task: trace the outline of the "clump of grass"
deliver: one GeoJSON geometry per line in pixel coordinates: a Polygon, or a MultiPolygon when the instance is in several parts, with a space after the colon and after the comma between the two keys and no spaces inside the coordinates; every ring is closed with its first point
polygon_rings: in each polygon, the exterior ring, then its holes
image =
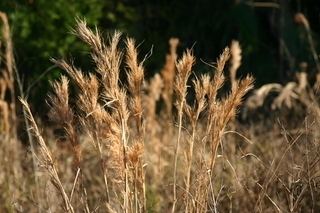
{"type": "MultiPolygon", "coordinates": [[[[64,132],[72,148],[76,169],[75,178],[69,198],[62,184],[50,153],[39,131],[26,102],[21,100],[28,115],[31,127],[39,143],[43,161],[48,163],[46,167],[64,202],[64,208],[68,211],[73,211],[72,198],[80,173],[84,169],[81,165],[81,143],[79,139],[79,134],[87,134],[99,157],[105,190],[104,204],[109,211],[140,212],[146,211],[146,188],[144,159],[145,129],[144,121],[151,121],[144,118],[143,100],[149,100],[153,108],[148,114],[156,117],[156,103],[160,96],[159,91],[163,88],[167,114],[167,121],[172,118],[171,113],[171,106],[175,102],[177,109],[177,138],[173,155],[173,195],[172,212],[177,211],[176,206],[184,207],[186,212],[200,211],[205,212],[213,194],[212,182],[212,175],[219,145],[225,128],[229,120],[235,116],[236,109],[240,104],[243,97],[252,86],[253,79],[249,76],[240,81],[233,80],[233,85],[230,94],[221,99],[217,99],[218,91],[224,83],[223,69],[229,58],[229,51],[227,47],[218,59],[214,75],[204,75],[193,80],[195,95],[195,100],[192,106],[186,101],[188,89],[188,84],[195,58],[189,49],[176,64],[176,70],[173,66],[176,56],[177,40],[170,40],[171,52],[167,59],[167,65],[162,73],[162,77],[156,76],[150,83],[148,96],[143,96],[144,74],[143,63],[138,61],[138,54],[134,40],[129,37],[126,41],[126,52],[118,50],[121,34],[116,32],[110,37],[107,43],[104,42],[98,30],[93,31],[89,29],[84,21],[78,20],[76,28],[74,33],[91,47],[91,56],[96,65],[95,71],[85,75],[79,68],[63,60],[51,60],[57,65],[66,71],[76,87],[77,95],[71,95],[69,91],[69,81],[66,76],[61,77],[60,81],[53,84],[53,92],[49,97],[50,111],[49,116],[64,132]],[[178,193],[177,186],[186,177],[186,198],[183,203],[178,202],[178,193]],[[120,81],[120,68],[123,61],[126,65],[128,87],[124,88],[120,81]],[[182,151],[187,153],[186,170],[184,174],[178,173],[178,165],[182,165],[180,161],[182,151]],[[202,136],[198,128],[201,114],[207,114],[205,130],[202,136]],[[183,136],[183,129],[190,126],[192,134],[190,138],[183,136]],[[180,147],[183,140],[188,143],[180,147]],[[136,124],[134,129],[131,120],[136,124]],[[211,189],[204,187],[210,185],[211,189]],[[162,87],[162,81],[166,86],[162,87]],[[75,106],[70,105],[74,102],[75,106]]],[[[80,184],[81,197],[85,197],[86,187],[80,184]]],[[[89,204],[85,202],[85,208],[89,210],[89,204]]],[[[80,175],[81,183],[85,177],[80,175]]]]}
{"type": "MultiPolygon", "coordinates": [[[[213,76],[204,75],[199,79],[194,80],[195,96],[195,100],[192,108],[185,100],[187,85],[187,81],[189,77],[192,65],[194,61],[188,51],[185,60],[184,56],[177,66],[177,69],[184,69],[184,72],[177,72],[176,88],[178,115],[178,133],[177,146],[179,146],[182,122],[182,115],[185,114],[190,122],[187,126],[191,126],[191,138],[187,139],[189,150],[187,149],[186,195],[185,204],[185,212],[194,212],[192,211],[206,212],[210,199],[214,199],[212,183],[211,182],[218,149],[221,140],[227,123],[235,116],[237,108],[241,103],[242,97],[252,88],[253,78],[249,76],[239,81],[235,81],[230,94],[223,98],[218,100],[218,90],[222,87],[225,78],[223,73],[224,67],[230,56],[228,47],[226,48],[219,58],[213,76]],[[201,121],[199,118],[201,113],[207,113],[206,130],[203,136],[197,129],[197,123],[201,121]],[[191,179],[191,174],[194,156],[194,145],[196,143],[197,156],[195,164],[199,167],[193,167],[195,174],[191,179]],[[197,135],[199,141],[196,141],[196,136],[197,135]],[[205,153],[210,154],[207,158],[205,153]],[[203,186],[211,186],[211,188],[205,187],[203,186]]],[[[172,211],[175,212],[175,195],[172,211]]],[[[176,188],[176,183],[174,179],[174,185],[176,188]]]]}
{"type": "Polygon", "coordinates": [[[58,65],[66,71],[76,84],[80,92],[77,100],[78,120],[85,132],[90,136],[92,143],[100,157],[101,165],[105,187],[105,202],[109,210],[126,212],[141,211],[145,208],[145,192],[143,162],[141,159],[143,154],[144,127],[142,117],[142,88],[144,72],[142,65],[138,60],[136,47],[133,39],[127,39],[126,43],[127,47],[126,58],[129,94],[126,89],[120,87],[120,64],[122,60],[123,53],[118,50],[118,45],[121,34],[117,32],[111,37],[108,44],[104,43],[98,31],[92,32],[86,25],[85,21],[78,21],[75,33],[92,48],[92,57],[96,64],[95,74],[92,73],[86,76],[78,69],[64,61],[52,60],[58,65]],[[131,117],[136,121],[136,137],[129,138],[129,134],[130,130],[128,124],[131,117]],[[98,75],[101,81],[96,80],[98,75]]]}
{"type": "MultiPolygon", "coordinates": [[[[252,88],[253,79],[250,75],[238,80],[236,75],[241,62],[241,49],[239,43],[233,41],[230,48],[225,48],[214,65],[212,73],[191,77],[196,59],[191,50],[187,50],[179,60],[176,52],[178,39],[170,39],[170,50],[163,70],[148,80],[144,79],[144,68],[134,40],[130,38],[122,39],[121,33],[115,32],[105,41],[97,29],[91,30],[84,21],[78,20],[74,33],[91,48],[91,56],[95,64],[95,69],[85,73],[71,62],[64,60],[51,60],[67,73],[52,84],[52,90],[48,98],[50,120],[61,133],[58,142],[48,133],[52,129],[36,121],[26,100],[21,82],[11,76],[15,70],[8,25],[4,15],[0,13],[0,17],[4,25],[2,33],[5,40],[1,47],[4,52],[0,66],[2,67],[0,98],[13,115],[5,114],[2,108],[2,129],[0,149],[0,176],[1,202],[0,211],[9,212],[17,211],[84,212],[182,212],[253,212],[316,212],[319,208],[319,166],[319,104],[317,96],[317,80],[313,85],[308,81],[307,66],[303,64],[295,82],[290,82],[285,86],[278,84],[265,85],[254,91],[246,103],[246,109],[263,106],[266,98],[271,91],[279,93],[271,104],[275,110],[304,107],[305,119],[292,129],[284,128],[282,116],[267,129],[267,123],[250,125],[240,124],[234,118],[245,94],[252,88]],[[9,84],[14,85],[15,79],[18,83],[30,143],[25,147],[21,146],[13,131],[16,125],[14,109],[11,104],[15,98],[9,84]],[[229,62],[231,86],[229,93],[221,89],[228,80],[223,72],[229,62]],[[194,94],[192,101],[185,98],[191,90],[194,94]],[[63,144],[67,144],[71,151],[65,150],[63,144]],[[124,40],[124,49],[119,48],[124,40]],[[34,170],[29,168],[33,162],[34,170]],[[128,77],[124,81],[120,76],[128,77]]],[[[296,19],[310,34],[310,27],[305,17],[300,14],[296,19]]],[[[298,118],[285,119],[289,123],[298,118]]]]}
{"type": "MultiPolygon", "coordinates": [[[[78,68],[64,60],[51,60],[67,73],[76,87],[76,96],[70,93],[68,77],[62,76],[59,82],[53,83],[53,92],[49,97],[50,112],[49,117],[59,128],[64,129],[65,135],[71,146],[76,167],[72,189],[69,197],[61,182],[54,161],[25,100],[21,101],[28,116],[31,127],[30,131],[35,135],[39,145],[43,163],[50,175],[53,183],[60,194],[66,211],[73,212],[72,199],[79,178],[80,180],[80,198],[85,199],[86,193],[85,180],[82,163],[82,150],[79,135],[87,134],[100,160],[102,177],[104,184],[104,205],[109,212],[146,212],[147,201],[146,194],[145,165],[144,159],[146,134],[144,121],[157,122],[155,118],[150,119],[144,118],[145,114],[143,100],[148,100],[152,108],[147,114],[156,117],[156,105],[163,87],[163,96],[166,107],[166,120],[170,123],[173,102],[177,108],[177,131],[173,130],[172,133],[177,135],[173,156],[173,195],[172,212],[176,212],[177,208],[184,208],[186,212],[205,212],[213,196],[212,175],[219,145],[225,128],[229,120],[235,116],[236,110],[245,94],[252,86],[253,79],[249,76],[239,81],[234,80],[230,94],[221,99],[217,99],[218,91],[224,83],[223,69],[229,58],[229,51],[227,47],[218,60],[213,76],[205,75],[193,80],[195,100],[192,106],[186,100],[188,89],[188,83],[195,60],[191,50],[187,50],[180,60],[176,63],[176,47],[179,42],[175,39],[170,40],[171,50],[161,77],[157,74],[151,82],[148,89],[144,90],[144,73],[143,62],[139,62],[137,49],[134,40],[130,38],[126,39],[126,52],[119,50],[118,46],[122,34],[116,32],[109,38],[108,42],[104,42],[98,30],[93,31],[88,28],[85,21],[78,20],[74,33],[91,47],[91,56],[96,65],[96,70],[86,75],[78,68]],[[185,177],[186,197],[182,203],[178,199],[178,191],[177,187],[185,177]],[[125,63],[128,82],[127,89],[120,81],[121,63],[125,63]],[[181,164],[182,151],[187,153],[186,170],[183,174],[177,170],[181,164]],[[201,114],[206,114],[206,130],[201,134],[198,128],[201,114]],[[186,137],[183,129],[191,126],[191,138],[186,137]],[[148,91],[148,95],[144,95],[144,91],[148,91]],[[76,103],[75,107],[70,103],[76,103]],[[211,189],[206,188],[210,185],[211,189]]],[[[85,201],[84,208],[89,211],[89,204],[85,201]]]]}

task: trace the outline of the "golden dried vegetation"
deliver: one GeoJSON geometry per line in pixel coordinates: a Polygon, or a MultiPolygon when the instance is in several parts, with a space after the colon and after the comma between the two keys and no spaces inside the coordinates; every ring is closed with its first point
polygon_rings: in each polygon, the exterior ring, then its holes
{"type": "Polygon", "coordinates": [[[0,13],[3,26],[4,53],[0,83],[1,133],[3,137],[0,150],[0,192],[1,211],[8,212],[128,212],[253,212],[288,212],[317,211],[320,207],[318,199],[319,194],[319,136],[316,130],[319,125],[319,108],[315,87],[310,86],[305,71],[298,75],[298,83],[290,82],[285,86],[278,84],[265,85],[253,91],[244,103],[247,115],[252,110],[264,105],[266,97],[274,90],[278,94],[271,104],[272,109],[295,108],[297,101],[308,108],[303,125],[293,130],[287,130],[279,120],[278,127],[264,127],[257,123],[253,125],[241,124],[234,117],[248,92],[253,88],[253,77],[249,75],[239,80],[236,75],[241,63],[241,47],[237,41],[233,41],[230,47],[225,48],[212,67],[212,72],[198,76],[192,74],[196,58],[191,50],[186,50],[180,59],[177,53],[178,39],[169,40],[170,49],[162,71],[149,79],[144,78],[144,61],[140,59],[135,41],[131,38],[125,38],[117,31],[105,40],[97,29],[91,30],[83,20],[78,20],[74,33],[91,48],[91,57],[96,67],[89,72],[84,72],[71,61],[51,59],[64,72],[60,79],[52,83],[52,91],[48,96],[50,127],[36,120],[20,86],[20,101],[24,115],[26,130],[29,135],[29,144],[24,146],[17,140],[16,131],[14,79],[15,71],[8,25],[4,14],[0,13]],[[53,129],[59,130],[59,135],[51,133],[53,129]],[[225,70],[229,70],[229,78],[225,74],[225,70]],[[124,48],[120,48],[120,43],[124,43],[124,48]]]}

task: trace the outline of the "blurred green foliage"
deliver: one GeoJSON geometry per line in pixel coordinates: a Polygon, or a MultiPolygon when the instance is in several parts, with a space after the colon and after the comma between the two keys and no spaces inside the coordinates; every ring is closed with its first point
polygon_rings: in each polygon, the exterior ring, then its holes
{"type": "MultiPolygon", "coordinates": [[[[195,1],[191,0],[176,1],[168,0],[120,0],[116,1],[108,0],[103,1],[97,0],[57,0],[53,1],[41,0],[1,0],[0,9],[9,15],[15,49],[15,53],[18,69],[24,79],[26,85],[35,84],[37,89],[31,93],[31,97],[43,97],[48,87],[48,80],[58,77],[60,71],[51,65],[49,58],[73,58],[76,64],[88,70],[92,65],[88,56],[88,49],[71,33],[76,17],[85,18],[90,26],[97,26],[105,33],[117,29],[135,38],[140,45],[140,51],[142,58],[153,47],[152,55],[146,63],[148,76],[160,70],[163,64],[168,47],[167,43],[170,37],[177,37],[181,40],[180,53],[186,48],[193,47],[198,60],[197,70],[206,71],[211,69],[200,61],[213,62],[225,46],[229,45],[232,39],[240,40],[243,50],[243,63],[239,73],[249,72],[253,73],[257,79],[258,84],[277,81],[285,81],[288,75],[297,70],[300,62],[305,61],[312,65],[312,60],[304,29],[295,23],[293,18],[296,12],[301,11],[309,19],[315,41],[319,40],[320,28],[320,5],[318,0],[283,0],[275,1],[278,7],[262,6],[256,5],[250,0],[222,0],[218,1],[202,0],[195,1]]],[[[316,42],[316,49],[320,45],[316,42]]]]}
{"type": "Polygon", "coordinates": [[[56,78],[60,75],[60,70],[53,67],[50,58],[71,58],[77,65],[87,68],[91,68],[91,62],[87,56],[89,50],[77,38],[72,32],[77,17],[81,18],[85,17],[89,25],[93,27],[101,24],[108,29],[112,29],[120,27],[123,29],[124,25],[126,19],[132,19],[132,12],[121,3],[115,3],[115,1],[85,0],[87,1],[69,0],[57,0],[53,1],[41,0],[2,0],[0,3],[0,9],[8,14],[11,27],[16,61],[18,70],[21,73],[26,89],[31,85],[35,87],[31,91],[30,96],[35,103],[42,103],[47,90],[49,86],[48,81],[56,78]]]}

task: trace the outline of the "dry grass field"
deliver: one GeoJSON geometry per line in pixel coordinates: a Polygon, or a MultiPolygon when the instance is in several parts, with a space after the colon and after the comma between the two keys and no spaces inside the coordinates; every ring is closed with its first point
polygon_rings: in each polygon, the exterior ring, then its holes
{"type": "Polygon", "coordinates": [[[73,33],[91,48],[91,57],[96,69],[86,73],[68,60],[52,59],[53,63],[60,67],[63,73],[60,79],[52,83],[52,89],[45,104],[49,105],[49,124],[35,117],[29,105],[17,71],[15,67],[9,26],[5,14],[0,13],[3,24],[1,50],[0,108],[1,112],[0,175],[0,212],[197,212],[320,212],[320,145],[319,141],[320,111],[317,79],[312,81],[305,71],[303,64],[295,80],[284,85],[270,84],[254,89],[254,78],[249,75],[237,79],[237,71],[241,63],[241,48],[238,42],[234,41],[222,51],[216,62],[211,65],[212,72],[196,76],[193,65],[197,62],[192,50],[186,50],[182,56],[177,55],[178,38],[169,40],[170,47],[162,71],[149,79],[144,78],[144,58],[139,55],[135,41],[116,32],[104,39],[98,30],[88,28],[85,21],[78,20],[73,33]],[[26,143],[21,142],[18,135],[23,135],[26,143]]]}

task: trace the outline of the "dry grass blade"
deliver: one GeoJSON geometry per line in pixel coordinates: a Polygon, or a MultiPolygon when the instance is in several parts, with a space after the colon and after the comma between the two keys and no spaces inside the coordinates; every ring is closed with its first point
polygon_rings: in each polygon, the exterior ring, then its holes
{"type": "Polygon", "coordinates": [[[284,105],[291,109],[292,106],[292,102],[294,99],[298,99],[298,95],[296,91],[296,88],[299,86],[294,82],[289,82],[282,90],[278,97],[275,99],[272,105],[272,109],[280,108],[284,105]]]}
{"type": "Polygon", "coordinates": [[[55,82],[53,85],[54,94],[49,95],[49,100],[50,110],[48,114],[50,120],[59,126],[59,128],[64,129],[67,137],[71,144],[73,151],[75,162],[76,167],[80,168],[81,155],[81,151],[76,128],[74,122],[74,114],[69,104],[69,83],[68,79],[64,76],[62,76],[60,82],[55,82]]]}
{"type": "Polygon", "coordinates": [[[166,55],[166,61],[164,66],[160,73],[161,73],[162,78],[164,83],[164,86],[162,96],[165,102],[167,114],[168,117],[171,118],[172,109],[173,101],[173,97],[174,83],[176,72],[176,68],[177,52],[176,54],[178,43],[179,45],[179,40],[176,38],[171,38],[169,41],[170,49],[170,53],[166,55]]]}
{"type": "Polygon", "coordinates": [[[49,150],[42,136],[34,119],[29,106],[26,100],[20,99],[21,104],[22,103],[23,107],[27,114],[30,122],[31,129],[27,130],[32,132],[35,136],[38,142],[40,148],[41,158],[41,163],[44,164],[44,165],[48,172],[51,178],[52,183],[60,194],[63,201],[65,211],[73,213],[74,211],[70,201],[61,182],[55,165],[50,151],[49,150]]]}
{"type": "Polygon", "coordinates": [[[10,34],[10,28],[7,15],[0,11],[0,20],[2,23],[2,28],[0,40],[0,45],[2,39],[3,43],[4,49],[3,55],[0,51],[0,62],[3,61],[4,63],[4,67],[0,67],[1,69],[1,90],[0,88],[1,96],[1,104],[0,108],[2,112],[3,116],[4,128],[4,133],[8,135],[11,134],[16,137],[16,115],[16,105],[15,82],[15,73],[14,75],[15,63],[13,53],[13,46],[10,34]],[[10,100],[4,100],[4,96],[7,91],[10,95],[10,100]]]}
{"type": "Polygon", "coordinates": [[[208,96],[209,112],[213,110],[214,110],[216,103],[216,99],[218,90],[223,86],[225,79],[225,77],[223,73],[224,67],[227,61],[229,60],[230,56],[230,52],[229,48],[225,48],[223,52],[219,57],[217,61],[217,65],[216,66],[214,75],[210,82],[208,86],[206,87],[208,91],[207,92],[208,96]]]}
{"type": "Polygon", "coordinates": [[[181,60],[178,61],[177,66],[177,72],[174,87],[176,94],[177,97],[176,106],[178,110],[178,134],[177,141],[175,145],[174,160],[173,189],[173,203],[172,212],[176,211],[175,210],[175,206],[177,201],[177,188],[176,184],[177,178],[177,164],[178,160],[180,143],[182,126],[183,109],[186,103],[187,87],[187,82],[191,74],[191,70],[194,63],[195,63],[195,59],[190,50],[188,50],[183,56],[181,60]]]}
{"type": "Polygon", "coordinates": [[[266,84],[261,87],[253,92],[253,93],[246,101],[245,105],[250,109],[255,109],[262,106],[264,103],[267,96],[272,92],[280,92],[282,89],[282,85],[274,83],[272,84],[266,84]]]}
{"type": "Polygon", "coordinates": [[[240,45],[238,41],[232,41],[230,49],[231,55],[231,57],[230,78],[232,86],[233,87],[237,86],[236,85],[236,77],[237,71],[241,65],[242,55],[241,56],[242,51],[240,45]]]}
{"type": "Polygon", "coordinates": [[[229,48],[225,48],[223,52],[219,57],[217,61],[217,65],[216,66],[214,75],[210,81],[210,83],[206,83],[208,86],[203,87],[207,89],[208,103],[208,121],[206,131],[208,136],[210,134],[211,128],[214,122],[215,116],[218,111],[219,105],[216,100],[218,91],[223,85],[225,80],[225,77],[223,72],[225,64],[229,60],[230,56],[230,52],[229,48]]]}
{"type": "Polygon", "coordinates": [[[121,34],[120,32],[116,31],[114,33],[109,39],[108,44],[110,45],[106,45],[97,29],[93,32],[87,25],[86,21],[82,20],[77,20],[77,26],[76,24],[75,34],[86,43],[89,45],[92,50],[92,54],[91,55],[96,65],[98,74],[101,74],[103,83],[109,88],[118,87],[119,75],[119,71],[120,65],[122,58],[122,53],[118,49],[118,44],[120,40],[121,34]]]}
{"type": "Polygon", "coordinates": [[[65,123],[72,122],[74,116],[73,113],[69,107],[69,92],[68,87],[69,83],[68,79],[64,76],[62,76],[60,82],[55,82],[53,85],[54,94],[53,95],[49,95],[51,112],[50,110],[49,115],[49,116],[54,122],[62,124],[65,123]]]}
{"type": "Polygon", "coordinates": [[[309,84],[308,81],[308,76],[306,72],[299,72],[301,73],[297,73],[298,85],[297,92],[300,93],[306,90],[309,84]]]}
{"type": "Polygon", "coordinates": [[[237,82],[237,87],[233,88],[229,97],[223,102],[222,106],[223,110],[223,114],[224,120],[223,124],[226,125],[226,124],[230,119],[236,115],[236,111],[242,102],[243,98],[247,92],[253,88],[254,77],[253,79],[253,77],[249,75],[238,83],[237,82]]]}
{"type": "Polygon", "coordinates": [[[127,47],[127,49],[126,62],[129,69],[127,73],[128,78],[129,90],[131,94],[132,98],[130,103],[133,114],[136,120],[137,130],[141,138],[142,130],[142,111],[143,113],[142,104],[142,88],[144,76],[144,72],[143,65],[142,63],[138,63],[138,54],[136,49],[134,40],[132,39],[127,39],[126,43],[127,47]]]}
{"type": "Polygon", "coordinates": [[[193,83],[195,91],[195,101],[193,107],[190,107],[187,103],[185,107],[184,107],[192,128],[191,138],[189,144],[189,150],[187,154],[187,164],[186,187],[186,193],[188,197],[187,198],[185,212],[189,212],[189,209],[192,209],[192,206],[189,207],[193,201],[192,198],[192,193],[190,192],[191,184],[192,168],[193,162],[194,144],[196,140],[197,128],[198,123],[200,114],[204,111],[207,105],[206,101],[207,89],[209,82],[210,79],[208,75],[202,75],[200,79],[193,80],[193,83]]]}
{"type": "Polygon", "coordinates": [[[232,117],[233,118],[236,114],[236,112],[239,106],[242,102],[242,100],[245,95],[249,90],[253,88],[254,77],[248,76],[236,84],[238,85],[237,86],[233,88],[230,95],[221,102],[221,105],[219,105],[218,111],[214,118],[216,126],[212,126],[211,132],[212,140],[211,138],[212,148],[212,155],[209,169],[212,171],[214,166],[217,153],[217,149],[224,131],[225,127],[232,117]]]}

